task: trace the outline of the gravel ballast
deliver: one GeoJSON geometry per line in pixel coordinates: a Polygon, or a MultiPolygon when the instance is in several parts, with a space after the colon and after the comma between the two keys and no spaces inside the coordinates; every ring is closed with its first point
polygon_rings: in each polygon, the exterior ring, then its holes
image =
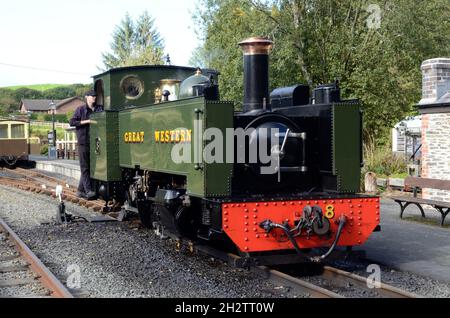
{"type": "MultiPolygon", "coordinates": [[[[193,255],[186,251],[176,252],[172,240],[162,241],[149,230],[137,228],[131,223],[77,223],[66,225],[55,225],[54,218],[58,202],[54,199],[40,195],[0,186],[0,215],[62,282],[69,278],[69,283],[77,282],[78,272],[82,291],[88,297],[134,297],[213,298],[257,298],[306,297],[281,286],[277,286],[255,274],[245,270],[235,269],[209,257],[200,255],[193,255]]],[[[382,282],[426,297],[450,297],[450,285],[409,273],[396,271],[381,265],[381,274],[382,282]]],[[[372,263],[359,260],[354,262],[338,262],[332,265],[355,273],[362,276],[369,276],[365,269],[372,263]]],[[[98,214],[67,202],[67,212],[85,217],[98,214]]],[[[348,290],[336,289],[338,293],[343,293],[348,297],[374,297],[375,295],[348,290]]],[[[309,280],[314,283],[316,277],[309,280]]]]}
{"type": "MultiPolygon", "coordinates": [[[[232,268],[219,261],[200,255],[192,255],[186,251],[176,252],[172,240],[162,241],[149,230],[133,228],[129,223],[78,223],[66,225],[54,225],[54,217],[58,201],[49,197],[0,186],[0,215],[57,277],[64,281],[68,279],[70,285],[77,287],[79,269],[81,290],[90,297],[136,297],[239,298],[304,297],[304,295],[294,295],[250,272],[232,268]]],[[[84,216],[95,213],[67,202],[67,213],[84,216]]]]}

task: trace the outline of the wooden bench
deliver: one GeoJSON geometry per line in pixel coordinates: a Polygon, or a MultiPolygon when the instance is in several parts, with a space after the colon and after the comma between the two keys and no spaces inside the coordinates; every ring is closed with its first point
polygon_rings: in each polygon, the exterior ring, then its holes
{"type": "Polygon", "coordinates": [[[441,213],[442,219],[441,226],[444,226],[445,218],[450,212],[450,202],[441,201],[424,199],[417,197],[418,189],[428,188],[433,189],[446,190],[450,191],[450,180],[429,179],[416,177],[407,177],[405,180],[405,187],[413,187],[413,197],[403,196],[391,196],[390,198],[399,204],[401,209],[400,218],[402,218],[405,210],[408,206],[414,204],[419,208],[423,218],[425,218],[425,214],[424,210],[421,205],[422,204],[430,205],[431,206],[441,213]]]}

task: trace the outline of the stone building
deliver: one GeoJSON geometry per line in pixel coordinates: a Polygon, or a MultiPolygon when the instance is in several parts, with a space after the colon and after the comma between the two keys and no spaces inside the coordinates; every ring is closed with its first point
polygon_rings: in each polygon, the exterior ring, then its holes
{"type": "MultiPolygon", "coordinates": [[[[450,78],[450,59],[446,58],[438,58],[425,61],[422,65],[423,79],[423,96],[418,106],[418,108],[422,116],[422,170],[421,177],[426,178],[450,180],[450,78]]],[[[428,199],[450,201],[450,191],[424,189],[423,194],[423,198],[428,199]]]]}
{"type": "MultiPolygon", "coordinates": [[[[34,113],[44,113],[51,114],[51,110],[49,110],[49,106],[52,101],[51,100],[38,99],[34,100],[30,99],[22,99],[20,106],[20,112],[24,114],[29,112],[34,113]]],[[[69,99],[59,100],[55,100],[53,101],[56,105],[56,109],[55,114],[66,114],[69,112],[74,111],[80,106],[84,104],[84,99],[77,97],[67,98],[69,99]]]]}

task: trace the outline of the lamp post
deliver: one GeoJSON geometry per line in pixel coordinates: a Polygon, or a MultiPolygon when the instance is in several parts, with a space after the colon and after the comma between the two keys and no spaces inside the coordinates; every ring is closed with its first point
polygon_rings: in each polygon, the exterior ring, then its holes
{"type": "Polygon", "coordinates": [[[52,114],[52,147],[49,147],[49,155],[50,159],[56,159],[56,140],[55,121],[55,117],[56,105],[53,100],[52,100],[49,105],[49,109],[51,110],[52,114]]]}

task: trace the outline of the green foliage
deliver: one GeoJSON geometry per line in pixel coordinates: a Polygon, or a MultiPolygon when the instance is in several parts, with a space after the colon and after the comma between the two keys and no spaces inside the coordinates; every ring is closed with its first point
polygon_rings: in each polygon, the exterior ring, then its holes
{"type": "Polygon", "coordinates": [[[390,146],[388,145],[381,147],[374,147],[373,144],[369,144],[369,145],[365,147],[364,160],[365,164],[363,170],[363,176],[368,172],[373,172],[377,174],[377,176],[383,176],[404,175],[407,171],[407,167],[405,159],[403,156],[394,154],[390,146]]]}
{"type": "Polygon", "coordinates": [[[194,19],[200,27],[198,34],[204,45],[196,51],[191,60],[197,64],[218,69],[222,75],[220,81],[222,97],[232,100],[242,100],[242,52],[236,44],[249,36],[266,36],[273,40],[275,44],[271,57],[270,76],[272,88],[300,83],[315,85],[340,79],[343,98],[360,98],[365,115],[364,138],[366,143],[386,144],[390,127],[414,111],[413,106],[420,100],[421,88],[421,76],[420,65],[425,59],[448,55],[450,51],[450,8],[447,0],[417,1],[401,0],[281,0],[199,0],[194,19]]]}
{"type": "Polygon", "coordinates": [[[36,120],[39,121],[46,121],[45,118],[46,114],[47,115],[49,114],[39,113],[35,115],[37,116],[36,120]]]}
{"type": "MultiPolygon", "coordinates": [[[[53,84],[40,84],[42,85],[20,86],[5,88],[0,88],[0,115],[4,116],[13,112],[18,111],[22,99],[37,99],[62,100],[73,97],[84,97],[85,92],[92,89],[92,85],[88,84],[57,85],[53,84]]],[[[61,121],[66,121],[61,118],[61,121]]]]}
{"type": "Polygon", "coordinates": [[[75,110],[71,111],[69,111],[66,115],[66,117],[65,122],[69,123],[75,112],[75,110]]]}
{"type": "Polygon", "coordinates": [[[220,71],[222,75],[219,80],[222,98],[229,100],[241,101],[243,97],[243,75],[242,54],[237,45],[242,40],[255,34],[262,35],[267,35],[267,24],[260,22],[265,20],[264,14],[258,11],[253,9],[251,3],[246,0],[229,0],[225,1],[215,0],[201,0],[194,16],[196,24],[200,26],[199,35],[204,41],[203,47],[197,50],[191,61],[199,65],[216,69],[220,71]]]}
{"type": "Polygon", "coordinates": [[[46,99],[63,100],[67,98],[76,96],[76,91],[74,87],[68,86],[61,86],[44,91],[42,95],[44,99],[46,99]]]}
{"type": "Polygon", "coordinates": [[[40,151],[41,155],[48,155],[48,145],[46,144],[41,146],[41,150],[40,151]]]}
{"type": "Polygon", "coordinates": [[[164,42],[154,25],[154,19],[145,11],[135,23],[127,12],[120,24],[116,26],[112,36],[111,48],[111,52],[103,53],[103,63],[107,69],[118,67],[141,65],[154,65],[163,64],[164,42]]]}
{"type": "MultiPolygon", "coordinates": [[[[67,116],[66,114],[56,114],[55,117],[55,122],[64,123],[68,123],[67,116]]],[[[69,119],[70,121],[70,118],[69,119]]]]}
{"type": "Polygon", "coordinates": [[[58,84],[38,84],[34,85],[25,85],[27,86],[22,85],[16,86],[4,87],[11,90],[14,90],[25,87],[29,89],[40,91],[42,92],[47,90],[63,86],[65,86],[66,85],[58,84]]]}
{"type": "MultiPolygon", "coordinates": [[[[30,136],[33,137],[37,137],[41,139],[42,140],[47,140],[48,136],[48,132],[50,132],[51,128],[47,126],[43,126],[31,125],[30,130],[30,136]]],[[[56,128],[56,131],[57,139],[64,139],[65,130],[61,128],[56,128]]]]}
{"type": "Polygon", "coordinates": [[[12,95],[16,98],[15,99],[20,101],[22,99],[43,99],[43,93],[40,91],[32,89],[30,89],[26,87],[22,87],[15,90],[14,90],[12,95]]]}
{"type": "Polygon", "coordinates": [[[4,116],[5,115],[13,111],[16,111],[18,108],[18,106],[16,106],[16,101],[13,96],[9,95],[11,94],[6,94],[2,95],[1,89],[0,92],[0,114],[4,116]]]}

